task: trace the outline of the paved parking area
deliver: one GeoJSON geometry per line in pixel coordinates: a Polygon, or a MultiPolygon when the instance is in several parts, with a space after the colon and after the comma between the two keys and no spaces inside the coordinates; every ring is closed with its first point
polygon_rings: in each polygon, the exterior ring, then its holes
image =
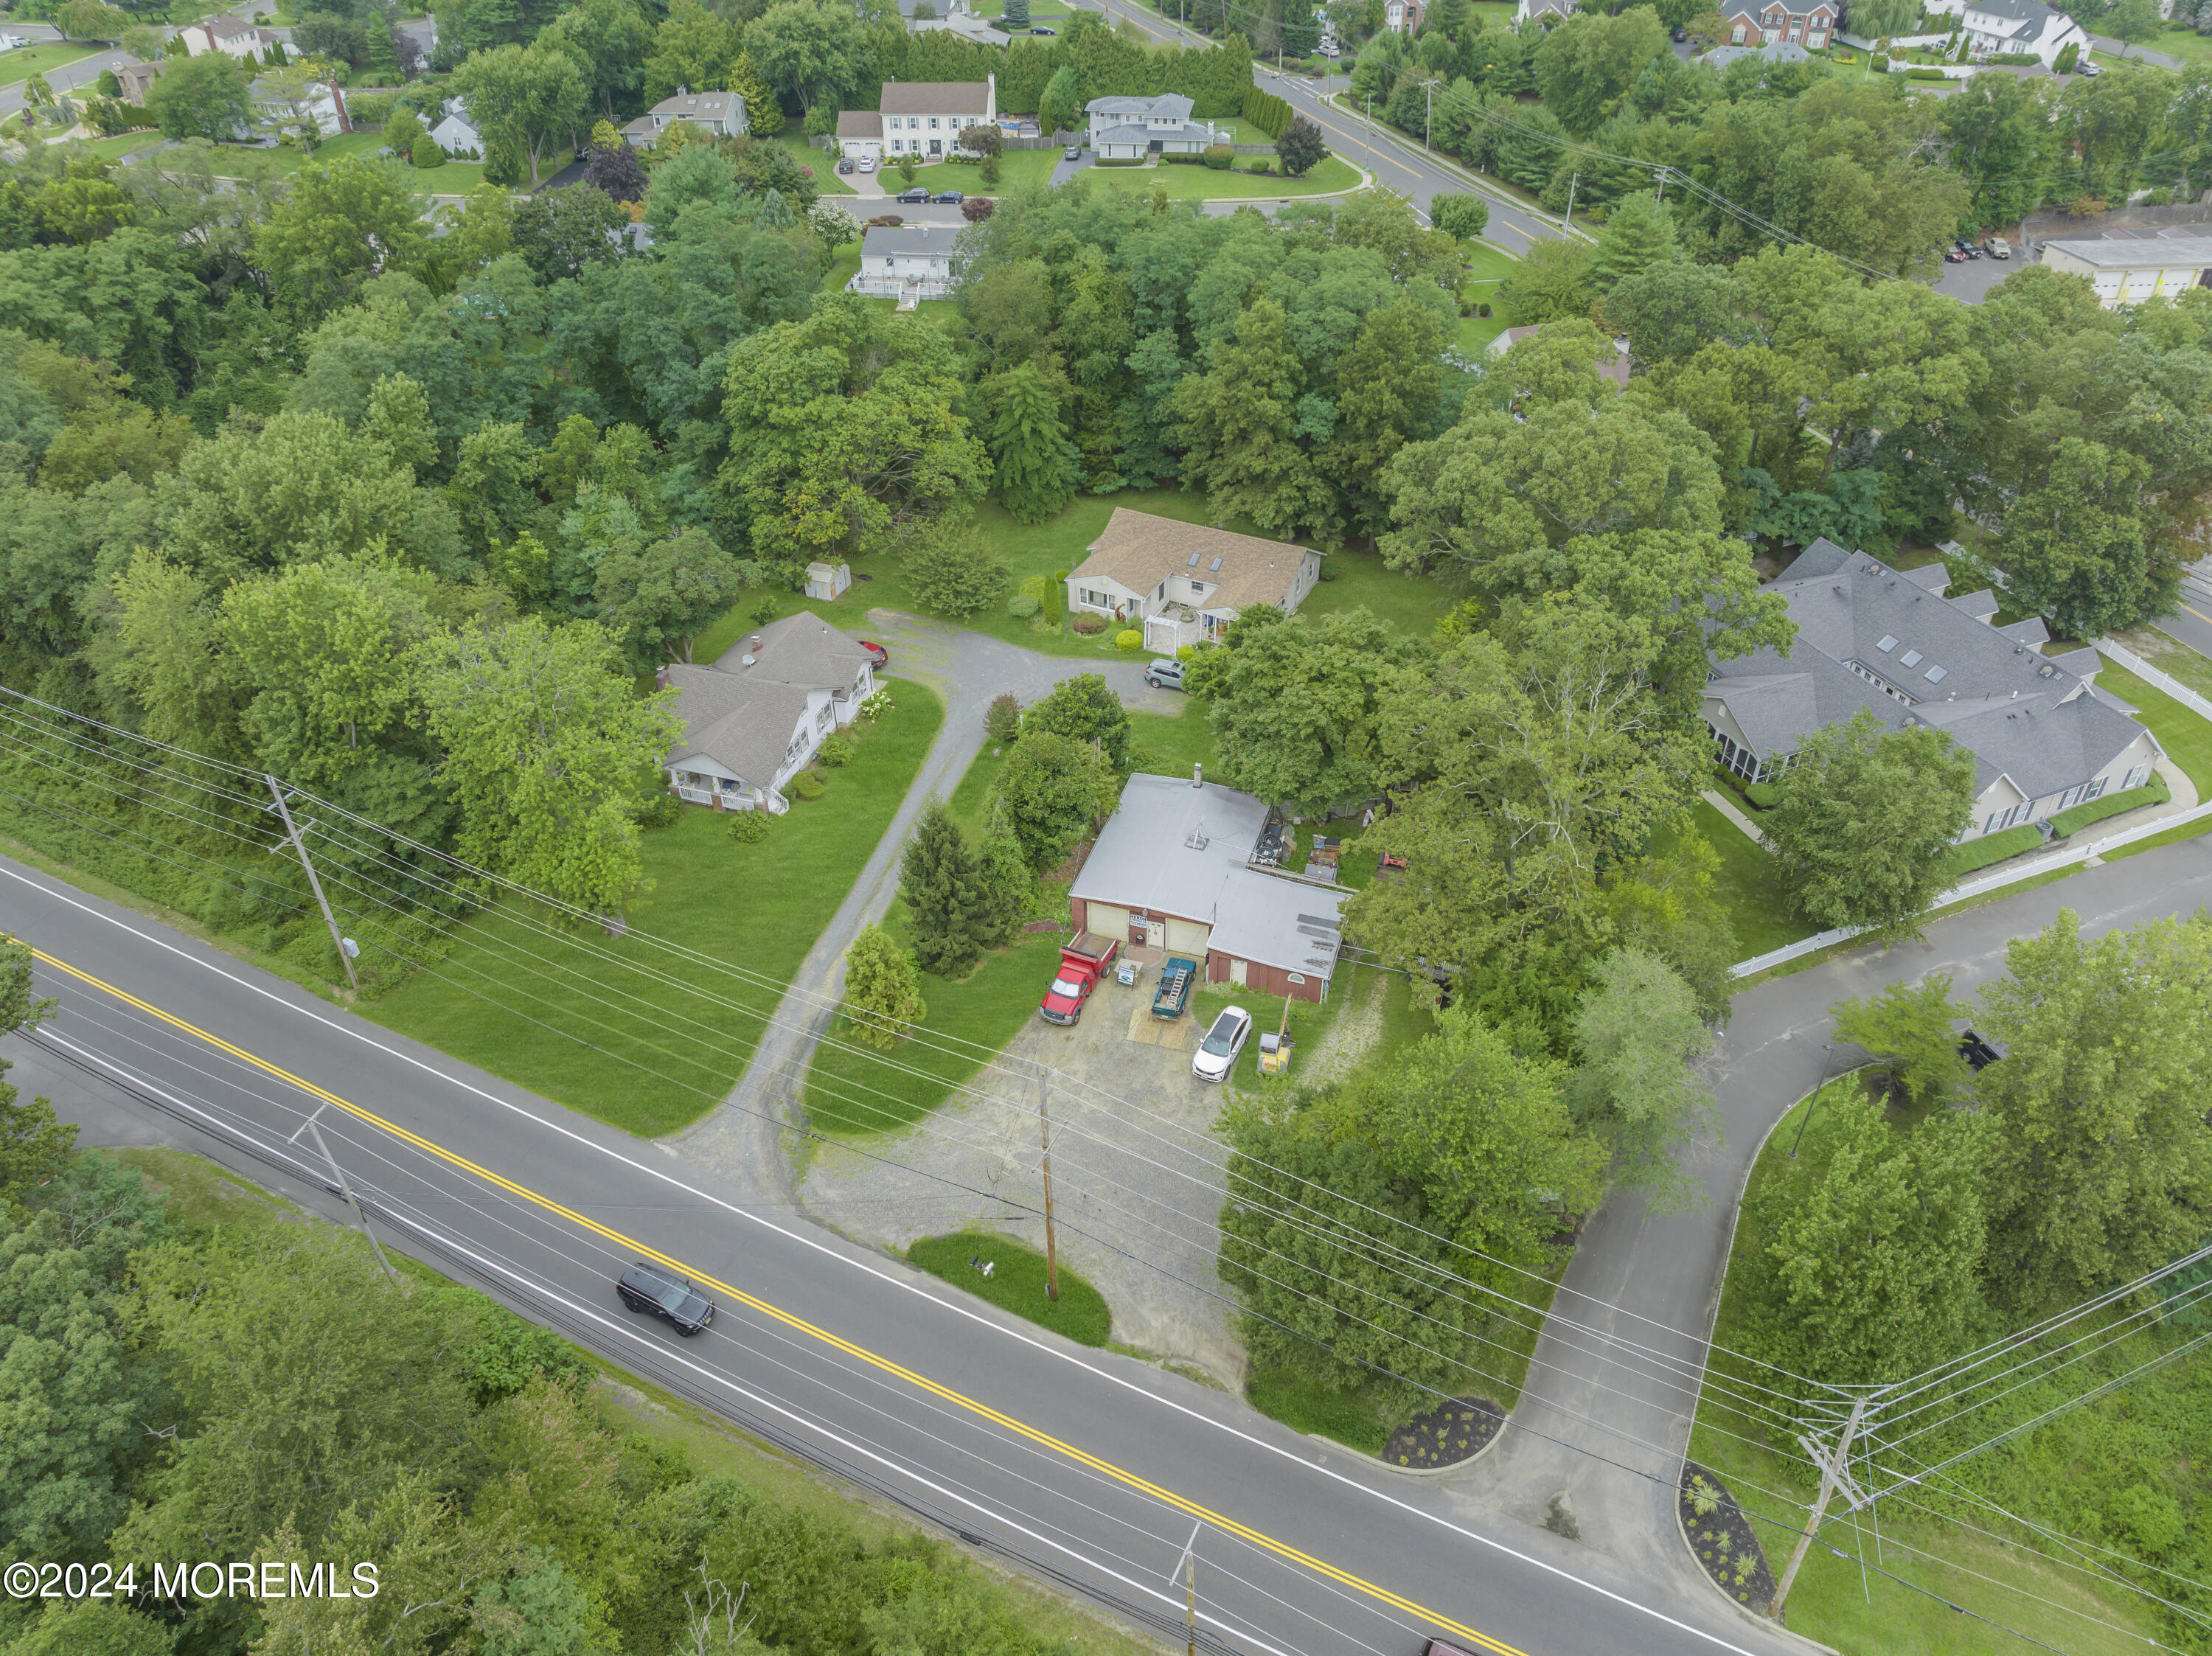
{"type": "Polygon", "coordinates": [[[1041,1073],[1048,1070],[1054,1195],[1060,1257],[1099,1289],[1113,1311],[1113,1339],[1152,1356],[1197,1366],[1231,1389],[1241,1389],[1245,1365],[1226,1292],[1215,1273],[1225,1148],[1211,1136],[1222,1091],[1192,1077],[1189,1064],[1201,1031],[1190,1016],[1164,1023],[1149,1014],[1158,971],[1149,968],[1133,987],[1107,981],[1072,1029],[1032,1022],[980,1081],[975,1095],[941,1107],[928,1121],[870,1145],[879,1161],[838,1147],[818,1149],[798,1193],[803,1208],[850,1236],[900,1252],[920,1238],[978,1226],[1042,1248],[1039,1098],[1041,1073]]]}

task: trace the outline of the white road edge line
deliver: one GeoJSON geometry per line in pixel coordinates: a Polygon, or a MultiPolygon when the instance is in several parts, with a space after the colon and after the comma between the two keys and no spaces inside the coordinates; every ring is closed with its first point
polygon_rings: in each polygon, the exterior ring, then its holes
{"type": "Polygon", "coordinates": [[[1504,1543],[1465,1527],[1160,1394],[1028,1335],[944,1299],[923,1288],[684,1182],[677,1177],[643,1163],[371,1037],[362,1030],[302,1006],[136,927],[8,867],[0,866],[0,874],[79,910],[192,965],[478,1097],[590,1150],[948,1311],[1251,1446],[1562,1580],[1569,1582],[1737,1656],[1758,1653],[1504,1543]]]}

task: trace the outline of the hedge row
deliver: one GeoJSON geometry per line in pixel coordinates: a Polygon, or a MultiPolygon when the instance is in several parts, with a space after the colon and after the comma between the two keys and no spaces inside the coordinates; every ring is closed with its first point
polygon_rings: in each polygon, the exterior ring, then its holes
{"type": "Polygon", "coordinates": [[[1255,83],[1244,89],[1241,115],[1273,141],[1280,140],[1294,117],[1291,106],[1282,97],[1266,91],[1255,83]]]}
{"type": "Polygon", "coordinates": [[[2041,832],[2035,824],[2023,824],[1954,846],[1947,855],[1948,871],[1955,879],[2039,847],[2044,842],[2041,832]]]}
{"type": "Polygon", "coordinates": [[[2060,813],[2048,819],[2055,836],[2063,839],[2095,822],[2142,806],[2168,803],[2172,796],[2164,779],[2155,777],[2147,786],[2112,793],[2060,813]]]}

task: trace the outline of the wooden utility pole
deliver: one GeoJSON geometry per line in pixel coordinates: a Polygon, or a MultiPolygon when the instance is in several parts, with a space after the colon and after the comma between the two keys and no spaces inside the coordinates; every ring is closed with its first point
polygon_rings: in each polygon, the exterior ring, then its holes
{"type": "Polygon", "coordinates": [[[1203,1529],[1203,1520],[1194,1526],[1191,1537],[1175,1569],[1171,1570],[1168,1579],[1171,1585],[1176,1574],[1182,1574],[1185,1580],[1187,1593],[1186,1623],[1187,1626],[1187,1656],[1195,1656],[1196,1647],[1195,1617],[1195,1544],[1203,1529]]]}
{"type": "Polygon", "coordinates": [[[351,987],[357,994],[360,988],[346,941],[339,931],[311,860],[291,816],[285,795],[274,775],[264,776],[275,802],[273,809],[277,812],[288,837],[303,866],[313,893],[328,927],[351,987]]]}
{"type": "Polygon", "coordinates": [[[1049,1090],[1049,1070],[1039,1064],[1038,1113],[1040,1123],[1044,1227],[1048,1271],[1048,1298],[1056,1302],[1058,1298],[1056,1251],[1049,1157],[1049,1125],[1047,1102],[1049,1090]]]}
{"type": "Polygon", "coordinates": [[[355,1211],[364,1234],[370,1241],[386,1276],[396,1284],[398,1278],[373,1231],[360,1201],[328,1147],[314,1119],[311,1116],[306,1126],[324,1156],[341,1191],[355,1211]]]}
{"type": "Polygon", "coordinates": [[[1565,227],[1571,231],[1572,209],[1578,185],[1578,172],[1571,175],[1571,189],[1565,215],[1565,227]]]}
{"type": "MultiPolygon", "coordinates": [[[[1802,1434],[1799,1441],[1822,1471],[1818,1493],[1804,1528],[1769,1606],[1769,1614],[1777,1620],[1782,1619],[1786,1597],[1820,1524],[1826,1504],[1839,1484],[1850,1489],[1847,1467],[1850,1444],[1861,1423],[1868,1399],[1864,1395],[1856,1399],[1832,1453],[1802,1434]]],[[[1853,1505],[1859,1504],[1853,1490],[1853,1505]]]]}

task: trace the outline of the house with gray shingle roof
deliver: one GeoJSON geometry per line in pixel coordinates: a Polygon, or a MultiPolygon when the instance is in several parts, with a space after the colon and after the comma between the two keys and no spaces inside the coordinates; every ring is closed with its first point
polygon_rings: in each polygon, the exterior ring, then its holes
{"type": "Polygon", "coordinates": [[[1771,649],[1716,664],[1704,695],[1704,714],[1724,767],[1749,781],[1780,777],[1808,736],[1867,709],[1892,729],[1922,725],[1943,730],[1977,759],[1978,805],[1963,840],[2044,819],[2109,791],[2143,786],[2166,754],[2129,705],[2094,684],[2101,663],[2092,648],[2051,657],[2039,648],[2050,637],[2040,618],[1996,626],[1997,598],[1987,590],[1948,597],[1948,572],[1941,562],[1904,572],[1821,538],[1808,547],[1775,584],[1798,631],[1788,657],[1771,649]]]}
{"type": "Polygon", "coordinates": [[[659,670],[657,684],[678,690],[677,710],[685,732],[664,761],[672,791],[685,800],[723,810],[757,810],[779,814],[789,809],[781,787],[811,761],[825,736],[852,721],[875,686],[872,655],[859,642],[803,610],[741,640],[709,666],[675,663],[659,670]]]}
{"type": "Polygon", "coordinates": [[[942,299],[950,294],[954,276],[953,262],[961,226],[930,225],[873,226],[864,232],[860,267],[846,284],[848,292],[897,298],[902,309],[922,300],[942,299]]]}
{"type": "Polygon", "coordinates": [[[1153,97],[1121,95],[1096,98],[1088,103],[1089,144],[1102,159],[1140,159],[1154,149],[1168,154],[1199,154],[1222,140],[1211,124],[1192,121],[1193,100],[1182,94],[1170,94],[1153,97]]]}

